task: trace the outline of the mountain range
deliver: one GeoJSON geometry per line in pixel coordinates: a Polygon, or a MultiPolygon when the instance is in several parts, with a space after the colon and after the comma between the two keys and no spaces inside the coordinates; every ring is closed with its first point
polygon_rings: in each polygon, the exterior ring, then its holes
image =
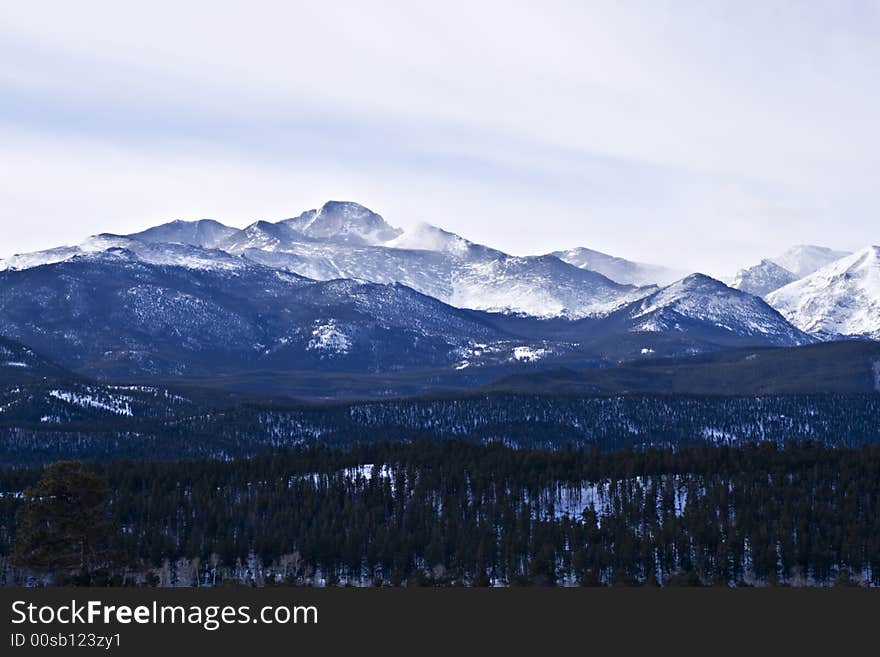
{"type": "Polygon", "coordinates": [[[149,263],[168,263],[170,258],[183,266],[228,268],[231,255],[244,262],[257,263],[317,280],[357,279],[380,283],[400,283],[456,307],[492,311],[521,313],[539,317],[565,316],[575,318],[603,315],[657,288],[618,283],[597,272],[571,265],[551,255],[517,257],[471,242],[433,226],[423,225],[405,233],[388,225],[382,217],[355,203],[327,202],[323,207],[277,223],[258,221],[238,231],[208,219],[192,223],[176,221],[127,236],[104,234],[92,237],[80,245],[15,256],[1,263],[0,268],[23,269],[117,248],[126,248],[149,263]],[[192,249],[163,250],[144,246],[175,245],[192,249]]]}
{"type": "Polygon", "coordinates": [[[788,347],[844,337],[880,338],[880,281],[877,246],[852,255],[805,245],[740,272],[730,285],[698,273],[687,275],[672,268],[629,261],[582,247],[540,256],[513,256],[425,223],[405,231],[389,225],[380,215],[355,203],[334,202],[277,222],[258,221],[240,230],[212,220],[170,222],[128,235],[99,234],[80,243],[0,260],[0,336],[17,340],[72,371],[102,379],[186,379],[235,388],[301,394],[369,396],[418,393],[447,386],[484,385],[499,377],[549,367],[597,367],[635,360],[691,355],[737,347],[788,347]]]}

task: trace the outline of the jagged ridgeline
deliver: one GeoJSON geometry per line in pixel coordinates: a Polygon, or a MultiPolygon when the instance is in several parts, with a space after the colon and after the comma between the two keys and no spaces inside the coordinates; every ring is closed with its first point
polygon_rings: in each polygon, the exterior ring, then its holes
{"type": "Polygon", "coordinates": [[[0,336],[19,341],[69,370],[104,380],[218,382],[230,389],[305,396],[350,396],[413,395],[454,386],[472,388],[535,367],[587,368],[669,356],[688,356],[739,347],[791,347],[846,338],[877,339],[880,328],[879,292],[880,250],[873,246],[853,254],[804,245],[741,273],[730,286],[709,276],[626,260],[583,247],[536,256],[514,256],[429,225],[398,229],[367,208],[351,202],[329,202],[320,208],[277,222],[258,221],[240,230],[214,221],[172,222],[129,235],[99,234],[80,243],[0,260],[0,336]],[[357,379],[379,374],[385,378],[364,384],[357,379]]]}

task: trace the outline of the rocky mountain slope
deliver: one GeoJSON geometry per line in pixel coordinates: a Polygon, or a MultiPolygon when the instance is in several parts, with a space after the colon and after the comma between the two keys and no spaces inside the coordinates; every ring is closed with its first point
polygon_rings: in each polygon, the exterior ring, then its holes
{"type": "Polygon", "coordinates": [[[870,246],[849,256],[839,259],[807,276],[769,294],[766,300],[790,322],[802,330],[824,339],[850,336],[880,339],[880,246],[870,246]]]}
{"type": "Polygon", "coordinates": [[[757,265],[738,271],[730,285],[734,288],[763,298],[769,293],[794,281],[799,277],[769,259],[764,259],[757,265]]]}

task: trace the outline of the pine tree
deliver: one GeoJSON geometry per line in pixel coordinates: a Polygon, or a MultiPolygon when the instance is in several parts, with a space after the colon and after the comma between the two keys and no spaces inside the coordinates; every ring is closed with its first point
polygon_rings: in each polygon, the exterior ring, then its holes
{"type": "Polygon", "coordinates": [[[104,479],[95,474],[78,461],[61,461],[47,467],[39,483],[25,491],[25,503],[20,512],[13,556],[16,565],[50,575],[58,582],[85,585],[91,584],[99,569],[107,564],[107,485],[104,479]]]}

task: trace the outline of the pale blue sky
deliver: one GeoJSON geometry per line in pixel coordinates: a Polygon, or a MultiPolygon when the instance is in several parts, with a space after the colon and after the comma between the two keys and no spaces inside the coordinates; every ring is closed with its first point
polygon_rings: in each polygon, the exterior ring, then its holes
{"type": "Polygon", "coordinates": [[[535,253],[581,245],[621,255],[720,275],[799,242],[851,249],[880,241],[876,187],[880,172],[880,2],[321,2],[29,2],[5,5],[0,31],[0,256],[78,241],[92,232],[130,232],[165,220],[212,217],[233,225],[291,216],[330,199],[361,201],[401,227],[424,220],[515,253],[535,253]]]}

